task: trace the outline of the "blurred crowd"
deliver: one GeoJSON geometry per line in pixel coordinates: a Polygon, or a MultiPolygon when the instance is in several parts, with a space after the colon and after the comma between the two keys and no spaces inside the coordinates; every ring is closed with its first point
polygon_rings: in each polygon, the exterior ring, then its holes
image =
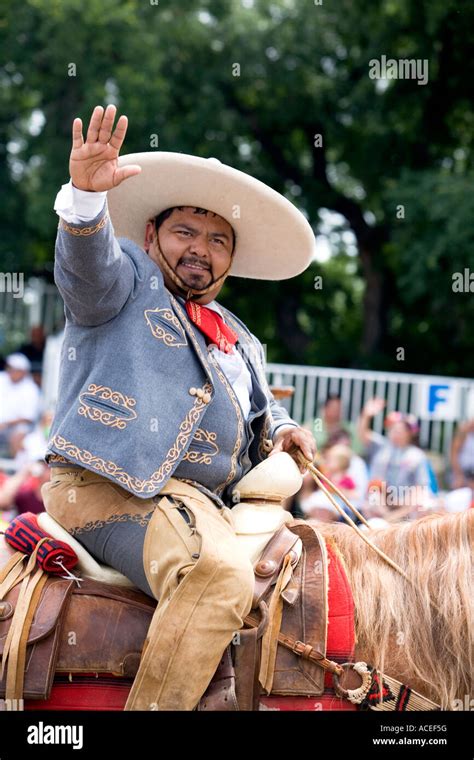
{"type": "Polygon", "coordinates": [[[34,326],[31,331],[29,342],[22,344],[14,352],[3,358],[0,373],[0,530],[4,530],[9,521],[18,514],[26,512],[38,513],[44,510],[41,495],[41,485],[49,479],[49,468],[44,459],[53,415],[52,410],[45,409],[41,388],[44,350],[46,342],[46,336],[41,326],[34,326]]]}
{"type": "MultiPolygon", "coordinates": [[[[393,411],[384,416],[383,435],[372,430],[372,418],[385,411],[385,399],[374,398],[367,401],[356,424],[342,420],[342,402],[339,396],[330,394],[323,406],[321,416],[314,421],[313,433],[319,448],[314,463],[372,527],[382,527],[402,519],[414,520],[431,512],[441,513],[462,511],[474,506],[474,419],[459,424],[453,439],[449,461],[436,453],[423,450],[418,443],[419,423],[414,415],[393,411]]],[[[342,510],[360,524],[342,497],[331,491],[336,506],[316,483],[311,474],[306,473],[301,490],[285,505],[295,516],[325,521],[344,521],[342,510]]]]}
{"type": "MultiPolygon", "coordinates": [[[[373,526],[384,525],[400,519],[415,519],[430,512],[454,512],[473,507],[474,471],[474,419],[460,424],[455,432],[449,463],[439,454],[423,451],[418,442],[418,422],[414,416],[392,411],[384,417],[384,435],[372,430],[372,418],[384,412],[385,400],[376,398],[370,399],[365,405],[356,424],[342,420],[342,402],[338,395],[329,395],[324,404],[320,415],[311,425],[318,448],[314,463],[373,526]]],[[[41,327],[33,327],[30,340],[5,358],[0,373],[0,531],[17,514],[25,512],[38,513],[44,509],[41,497],[41,485],[49,479],[49,468],[44,459],[54,411],[45,408],[41,390],[42,366],[46,337],[41,327]]],[[[301,490],[285,505],[295,516],[326,521],[342,521],[341,509],[351,514],[340,495],[335,497],[339,510],[318,487],[310,474],[306,474],[301,490]]]]}

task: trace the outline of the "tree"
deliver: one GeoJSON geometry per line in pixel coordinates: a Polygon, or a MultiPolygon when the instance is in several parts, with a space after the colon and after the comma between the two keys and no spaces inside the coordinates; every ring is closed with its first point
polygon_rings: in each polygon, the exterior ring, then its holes
{"type": "Polygon", "coordinates": [[[404,369],[465,374],[472,368],[468,299],[452,293],[449,260],[455,239],[457,267],[469,266],[472,259],[469,234],[471,207],[464,196],[472,175],[472,107],[474,6],[466,2],[391,0],[344,0],[316,5],[308,0],[180,0],[179,4],[148,5],[134,0],[28,1],[7,10],[2,42],[5,53],[3,100],[0,104],[0,140],[15,147],[14,159],[25,181],[17,182],[10,172],[1,178],[9,184],[9,218],[13,212],[22,232],[0,241],[2,254],[26,269],[41,266],[51,269],[56,218],[50,209],[59,185],[66,180],[72,117],[87,117],[94,104],[115,101],[131,120],[124,152],[161,149],[216,157],[263,180],[298,204],[318,232],[322,208],[339,215],[340,225],[332,260],[316,264],[301,277],[278,284],[229,279],[222,296],[269,345],[269,357],[295,362],[400,369],[395,349],[405,347],[404,369]],[[370,62],[382,56],[429,61],[429,82],[421,86],[416,79],[373,80],[369,77],[370,62]],[[351,256],[346,243],[348,230],[356,237],[357,257],[351,256]],[[45,125],[34,128],[31,113],[41,114],[45,125]],[[323,290],[314,290],[314,277],[323,274],[323,290]],[[446,335],[455,333],[446,363],[446,335]],[[433,270],[433,244],[441,267],[433,270]],[[17,115],[9,123],[5,116],[13,108],[17,115]],[[440,193],[433,216],[433,193],[440,193]],[[405,205],[403,220],[396,210],[405,205]]]}

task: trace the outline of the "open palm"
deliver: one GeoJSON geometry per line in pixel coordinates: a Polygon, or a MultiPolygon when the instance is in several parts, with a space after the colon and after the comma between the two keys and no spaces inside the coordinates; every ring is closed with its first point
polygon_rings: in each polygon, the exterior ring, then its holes
{"type": "Polygon", "coordinates": [[[372,417],[374,416],[383,410],[386,404],[385,400],[380,398],[374,398],[367,401],[364,407],[364,411],[368,416],[372,417]]]}
{"type": "Polygon", "coordinates": [[[140,173],[141,167],[137,165],[130,165],[119,168],[118,163],[119,152],[124,140],[128,124],[126,115],[121,115],[113,131],[113,126],[116,113],[116,106],[110,105],[104,110],[102,106],[96,106],[92,114],[85,142],[83,138],[81,119],[77,118],[73,121],[72,135],[73,145],[70,156],[69,169],[73,185],[79,189],[94,192],[111,190],[127,178],[140,173]]]}

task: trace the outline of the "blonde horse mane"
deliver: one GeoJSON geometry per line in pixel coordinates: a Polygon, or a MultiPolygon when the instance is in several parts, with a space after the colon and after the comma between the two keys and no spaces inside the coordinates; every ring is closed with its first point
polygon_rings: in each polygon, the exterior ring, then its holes
{"type": "Polygon", "coordinates": [[[469,701],[473,694],[473,622],[472,556],[474,509],[453,515],[432,515],[413,522],[403,522],[368,534],[372,541],[401,566],[413,581],[409,583],[378,556],[348,525],[317,523],[318,529],[339,551],[344,559],[355,602],[357,654],[363,653],[367,662],[424,694],[440,704],[443,709],[456,709],[456,700],[469,701]]]}

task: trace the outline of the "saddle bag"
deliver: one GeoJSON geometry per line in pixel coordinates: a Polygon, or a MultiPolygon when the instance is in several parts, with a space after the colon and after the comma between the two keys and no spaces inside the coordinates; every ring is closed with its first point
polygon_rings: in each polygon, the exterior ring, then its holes
{"type": "MultiPolygon", "coordinates": [[[[17,671],[15,679],[21,678],[20,669],[24,659],[24,677],[22,690],[7,694],[9,699],[18,699],[22,698],[45,699],[49,697],[54,676],[62,626],[72,589],[73,581],[47,576],[29,628],[25,627],[19,649],[14,653],[10,653],[9,662],[0,681],[0,698],[7,697],[6,685],[8,669],[12,668],[17,671]]],[[[4,648],[19,598],[21,584],[17,584],[0,603],[0,663],[3,658],[4,648]]]]}

